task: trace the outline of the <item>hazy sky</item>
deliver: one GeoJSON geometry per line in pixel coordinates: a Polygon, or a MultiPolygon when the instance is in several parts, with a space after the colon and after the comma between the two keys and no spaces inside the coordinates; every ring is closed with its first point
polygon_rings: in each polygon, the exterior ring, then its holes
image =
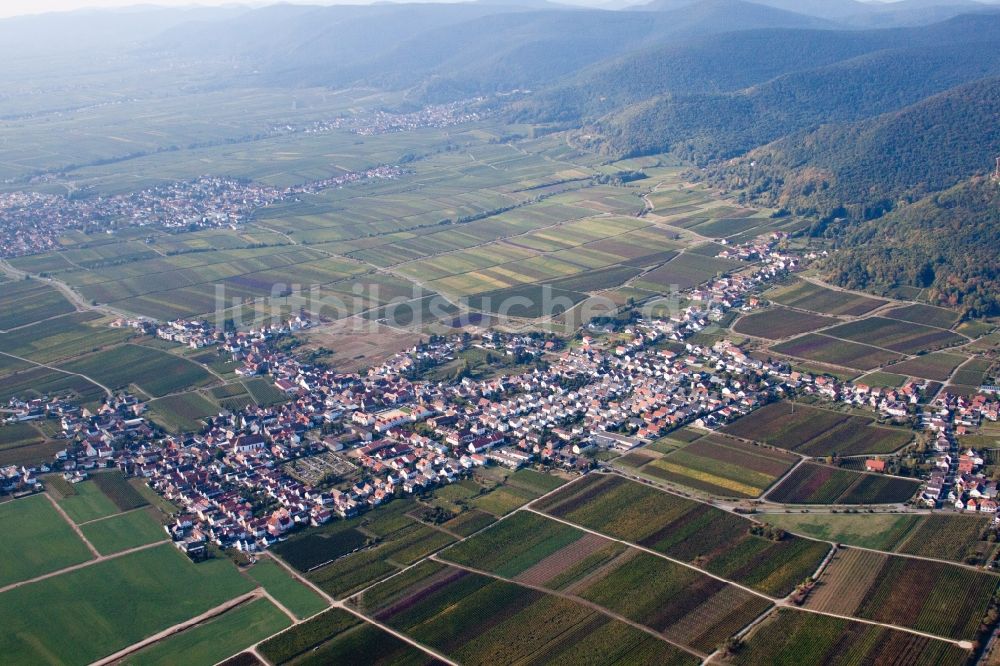
{"type": "MultiPolygon", "coordinates": [[[[163,6],[224,5],[256,5],[275,4],[276,0],[269,1],[261,0],[201,0],[155,0],[143,3],[142,0],[0,0],[0,17],[4,17],[58,11],[64,11],[95,7],[120,7],[144,4],[163,6]]],[[[376,0],[291,0],[297,4],[365,4],[376,0]]],[[[595,4],[584,0],[577,4],[595,4]]],[[[637,0],[638,3],[646,0],[637,0]]]]}

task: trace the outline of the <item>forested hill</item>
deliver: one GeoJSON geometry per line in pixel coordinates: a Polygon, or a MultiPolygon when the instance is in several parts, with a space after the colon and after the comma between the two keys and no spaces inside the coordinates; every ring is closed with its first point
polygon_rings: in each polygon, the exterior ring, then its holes
{"type": "Polygon", "coordinates": [[[899,205],[952,186],[967,177],[990,170],[1000,151],[1000,78],[993,77],[952,89],[904,109],[861,122],[827,125],[813,131],[787,137],[709,171],[709,181],[719,186],[745,190],[751,200],[818,218],[816,233],[821,233],[833,218],[860,220],[877,217],[899,205]]]}
{"type": "Polygon", "coordinates": [[[989,50],[982,42],[958,46],[883,51],[822,68],[790,74],[750,89],[724,94],[668,95],[634,105],[600,120],[596,125],[605,141],[604,149],[612,155],[636,155],[670,152],[701,165],[741,155],[753,149],[786,136],[827,123],[858,121],[900,109],[957,85],[1000,73],[1000,50],[989,50]]]}
{"type": "Polygon", "coordinates": [[[832,256],[827,267],[832,280],[845,287],[880,292],[902,285],[928,289],[927,295],[932,302],[960,308],[973,316],[1000,315],[1000,208],[1000,183],[986,177],[977,177],[875,220],[866,222],[845,237],[842,248],[832,256]]]}

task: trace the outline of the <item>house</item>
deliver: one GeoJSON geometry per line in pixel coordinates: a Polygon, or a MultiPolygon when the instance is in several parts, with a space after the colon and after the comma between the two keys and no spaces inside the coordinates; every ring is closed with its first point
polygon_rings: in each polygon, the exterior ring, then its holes
{"type": "Polygon", "coordinates": [[[865,461],[865,470],[869,472],[886,473],[886,461],[879,459],[870,459],[865,461]]]}

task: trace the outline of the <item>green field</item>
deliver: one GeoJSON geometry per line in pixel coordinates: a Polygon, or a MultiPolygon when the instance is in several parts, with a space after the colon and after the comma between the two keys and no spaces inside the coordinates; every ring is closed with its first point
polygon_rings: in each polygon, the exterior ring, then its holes
{"type": "Polygon", "coordinates": [[[314,615],[327,607],[327,603],[317,594],[302,583],[295,579],[282,566],[267,558],[261,560],[246,572],[259,583],[284,606],[301,619],[314,615]]]}
{"type": "Polygon", "coordinates": [[[74,494],[64,497],[58,501],[60,506],[75,523],[81,523],[107,517],[119,512],[119,510],[107,495],[101,491],[100,487],[91,479],[73,485],[74,494]]]}
{"type": "Polygon", "coordinates": [[[215,416],[220,412],[220,407],[206,398],[200,392],[191,392],[168,396],[148,403],[151,419],[171,432],[196,432],[205,427],[203,419],[211,416],[215,416]]]}
{"type": "Polygon", "coordinates": [[[861,316],[887,303],[887,301],[827,288],[804,281],[798,281],[788,288],[778,288],[766,294],[770,300],[788,306],[820,313],[835,315],[861,316]]]}
{"type": "Polygon", "coordinates": [[[74,532],[71,527],[44,496],[36,496],[0,504],[0,529],[4,536],[0,541],[0,560],[4,563],[0,570],[0,587],[39,576],[83,562],[93,557],[90,551],[74,532]]]}
{"type": "Polygon", "coordinates": [[[3,593],[0,597],[0,622],[6,629],[0,636],[0,649],[12,663],[59,662],[69,664],[85,664],[130,645],[153,633],[188,619],[252,589],[252,585],[226,560],[214,560],[195,565],[170,544],[106,561],[3,593]]]}
{"type": "Polygon", "coordinates": [[[90,522],[80,527],[86,538],[104,556],[136,547],[167,539],[167,533],[149,510],[134,510],[129,512],[90,522]]]}
{"type": "Polygon", "coordinates": [[[123,663],[139,666],[169,666],[175,664],[210,666],[289,626],[291,620],[267,599],[258,599],[242,605],[204,623],[161,641],[126,658],[123,663]]]}

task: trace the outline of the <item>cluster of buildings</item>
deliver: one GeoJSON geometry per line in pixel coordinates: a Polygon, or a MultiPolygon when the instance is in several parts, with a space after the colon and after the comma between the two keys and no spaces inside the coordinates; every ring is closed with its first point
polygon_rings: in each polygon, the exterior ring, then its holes
{"type": "Polygon", "coordinates": [[[152,226],[165,229],[186,230],[237,226],[247,221],[255,210],[289,198],[366,180],[396,178],[404,173],[399,167],[384,165],[362,171],[350,172],[334,177],[283,188],[229,178],[205,176],[189,181],[180,181],[127,194],[78,198],[31,192],[0,193],[0,257],[10,257],[40,253],[58,248],[57,239],[74,230],[112,233],[116,228],[152,226]]]}
{"type": "MultiPolygon", "coordinates": [[[[415,130],[425,128],[445,128],[482,119],[483,113],[472,110],[470,106],[483,102],[485,97],[442,104],[428,105],[416,111],[407,113],[395,113],[382,110],[356,115],[338,117],[330,120],[318,121],[299,131],[309,134],[318,134],[338,130],[347,130],[362,136],[371,136],[415,130]]],[[[286,131],[296,131],[296,128],[287,125],[272,129],[286,131]]]]}
{"type": "Polygon", "coordinates": [[[998,490],[996,481],[986,475],[984,468],[986,462],[985,455],[973,449],[960,445],[959,437],[980,426],[983,420],[997,421],[1000,404],[996,397],[979,394],[969,397],[953,395],[944,390],[921,414],[921,422],[932,437],[926,456],[932,468],[921,492],[921,501],[930,508],[953,507],[958,510],[996,514],[998,507],[998,490]]]}

